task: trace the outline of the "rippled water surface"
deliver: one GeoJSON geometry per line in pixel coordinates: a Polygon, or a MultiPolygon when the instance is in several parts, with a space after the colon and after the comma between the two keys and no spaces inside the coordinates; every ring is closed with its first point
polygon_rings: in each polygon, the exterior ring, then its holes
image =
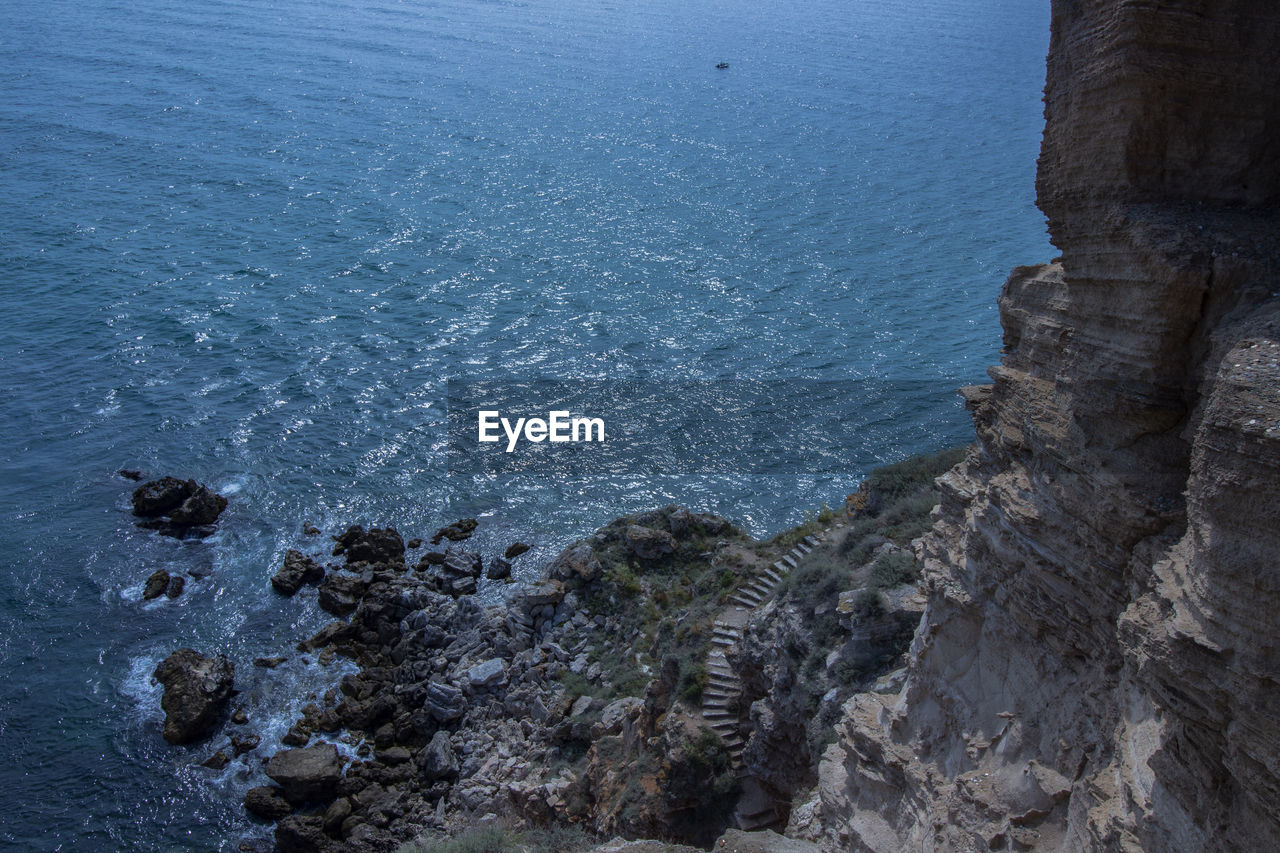
{"type": "Polygon", "coordinates": [[[298,706],[341,674],[293,660],[271,673],[251,667],[253,656],[283,652],[326,620],[306,592],[290,602],[272,596],[266,581],[288,547],[321,550],[300,527],[389,522],[418,535],[464,514],[481,517],[479,546],[488,553],[518,537],[535,544],[522,572],[614,515],[672,501],[722,513],[761,534],[782,528],[823,500],[838,502],[871,463],[966,440],[967,424],[954,395],[907,395],[869,420],[836,469],[776,476],[449,477],[443,403],[448,378],[640,379],[649,384],[759,378],[784,388],[778,405],[832,407],[825,416],[859,417],[859,400],[807,395],[808,383],[850,382],[892,402],[894,388],[981,382],[1000,345],[994,298],[1009,267],[1051,256],[1032,190],[1048,23],[1047,0],[735,2],[726,0],[349,2],[8,0],[0,6],[0,436],[0,787],[7,795],[0,840],[28,850],[226,850],[263,829],[245,817],[238,796],[259,779],[238,764],[220,774],[193,766],[211,747],[165,747],[150,668],[176,646],[226,650],[236,661],[242,698],[269,752],[298,706]],[[201,543],[158,538],[131,526],[121,466],[200,478],[231,498],[219,532],[201,543]],[[139,602],[143,579],[158,567],[202,574],[178,601],[139,602]]]}

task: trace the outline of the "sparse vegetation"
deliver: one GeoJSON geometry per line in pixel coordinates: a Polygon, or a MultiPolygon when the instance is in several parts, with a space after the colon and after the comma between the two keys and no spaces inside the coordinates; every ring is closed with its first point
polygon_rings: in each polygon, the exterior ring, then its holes
{"type": "Polygon", "coordinates": [[[867,591],[882,591],[915,581],[919,578],[919,570],[912,553],[905,551],[884,552],[876,559],[871,568],[866,586],[867,591]]]}

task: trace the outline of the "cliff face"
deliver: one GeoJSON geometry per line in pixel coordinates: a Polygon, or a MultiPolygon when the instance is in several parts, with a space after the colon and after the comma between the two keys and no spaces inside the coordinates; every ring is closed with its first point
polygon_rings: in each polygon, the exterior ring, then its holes
{"type": "Polygon", "coordinates": [[[821,767],[820,827],[830,847],[886,851],[944,849],[1280,849],[1280,437],[1280,7],[1265,0],[1055,0],[1046,92],[1046,126],[1036,190],[1061,262],[1014,270],[999,299],[1006,351],[990,385],[964,389],[979,435],[965,461],[942,478],[943,499],[932,533],[919,542],[928,599],[902,692],[854,696],[821,767]]]}

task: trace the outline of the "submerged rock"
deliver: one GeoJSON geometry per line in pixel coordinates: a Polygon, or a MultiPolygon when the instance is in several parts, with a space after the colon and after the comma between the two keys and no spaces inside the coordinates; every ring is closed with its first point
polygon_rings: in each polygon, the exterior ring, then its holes
{"type": "Polygon", "coordinates": [[[530,550],[530,546],[521,542],[516,542],[509,546],[504,552],[504,556],[508,561],[530,550]]]}
{"type": "Polygon", "coordinates": [[[164,688],[161,706],[166,716],[162,735],[170,744],[183,744],[193,742],[206,734],[223,711],[233,691],[234,665],[224,656],[208,657],[190,648],[183,648],[172,653],[156,667],[152,675],[164,688]]]}

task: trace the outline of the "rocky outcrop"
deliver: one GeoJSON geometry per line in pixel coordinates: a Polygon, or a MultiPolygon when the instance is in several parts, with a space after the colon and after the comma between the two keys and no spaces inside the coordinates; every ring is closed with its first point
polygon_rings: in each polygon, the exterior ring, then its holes
{"type": "Polygon", "coordinates": [[[286,554],[281,568],[271,579],[271,585],[276,592],[286,596],[292,596],[305,584],[315,584],[323,580],[325,575],[324,567],[298,550],[290,549],[286,554]]]}
{"type": "Polygon", "coordinates": [[[194,480],[182,480],[168,476],[139,485],[132,495],[132,510],[134,515],[144,519],[137,525],[177,538],[206,536],[213,532],[215,524],[227,505],[227,499],[194,480]]]}
{"type": "Polygon", "coordinates": [[[1036,189],[1061,261],[1014,271],[999,299],[1006,351],[990,385],[964,389],[979,437],[963,463],[942,478],[943,500],[933,532],[920,543],[928,601],[901,692],[853,696],[822,766],[817,833],[832,847],[861,850],[1134,849],[1178,851],[1280,849],[1280,666],[1273,616],[1280,604],[1275,555],[1280,554],[1280,226],[1280,155],[1274,123],[1280,111],[1280,8],[1254,0],[1139,2],[1056,0],[1046,91],[1046,128],[1036,189]]]}
{"type": "Polygon", "coordinates": [[[233,691],[234,665],[224,656],[208,657],[192,649],[186,648],[175,651],[158,664],[152,675],[164,688],[161,705],[166,716],[163,728],[163,736],[170,744],[190,743],[206,735],[223,712],[233,691]]]}

